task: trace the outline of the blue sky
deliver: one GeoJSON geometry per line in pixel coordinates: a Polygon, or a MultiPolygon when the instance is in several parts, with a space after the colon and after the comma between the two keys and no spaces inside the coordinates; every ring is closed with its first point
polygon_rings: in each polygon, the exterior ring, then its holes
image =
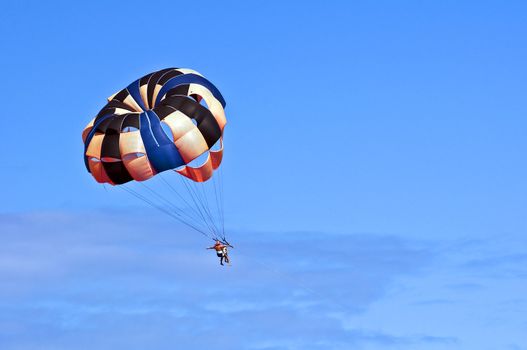
{"type": "Polygon", "coordinates": [[[524,95],[527,87],[526,4],[520,1],[405,1],[297,3],[293,2],[126,2],[73,4],[23,1],[4,5],[0,14],[3,125],[0,129],[2,199],[0,205],[0,347],[7,350],[92,348],[165,349],[177,347],[234,349],[527,349],[526,248],[527,168],[525,164],[527,113],[524,95]],[[108,96],[148,72],[171,66],[195,68],[218,86],[227,102],[224,172],[226,223],[233,244],[233,268],[219,270],[214,256],[203,249],[209,241],[113,189],[106,191],[86,173],[82,159],[81,131],[108,96]]]}

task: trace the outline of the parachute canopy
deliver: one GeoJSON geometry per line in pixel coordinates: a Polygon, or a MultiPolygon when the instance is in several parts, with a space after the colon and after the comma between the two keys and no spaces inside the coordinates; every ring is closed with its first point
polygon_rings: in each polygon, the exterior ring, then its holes
{"type": "Polygon", "coordinates": [[[144,76],[108,98],[108,102],[85,128],[82,134],[84,145],[84,160],[87,169],[97,182],[115,185],[123,184],[133,180],[144,181],[164,171],[173,169],[180,174],[196,182],[206,182],[221,164],[223,153],[223,132],[226,122],[224,108],[226,104],[219,90],[209,81],[197,72],[189,69],[168,68],[144,76]],[[199,157],[205,161],[197,167],[190,163],[199,157]]]}

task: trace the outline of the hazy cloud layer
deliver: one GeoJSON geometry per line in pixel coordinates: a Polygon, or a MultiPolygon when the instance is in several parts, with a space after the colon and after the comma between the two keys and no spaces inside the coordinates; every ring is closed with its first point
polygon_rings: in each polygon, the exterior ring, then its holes
{"type": "MultiPolygon", "coordinates": [[[[452,348],[465,342],[455,328],[412,326],[420,317],[441,320],[440,308],[467,312],[465,296],[488,292],[489,279],[502,270],[513,271],[516,278],[524,276],[525,269],[510,267],[525,261],[521,252],[501,255],[491,249],[481,257],[481,242],[454,245],[404,239],[386,235],[342,235],[300,232],[268,233],[233,232],[232,268],[219,266],[214,254],[204,249],[210,243],[201,237],[157,216],[142,214],[90,212],[77,214],[57,213],[40,213],[0,216],[0,279],[0,348],[8,350],[37,349],[237,349],[304,349],[397,348],[452,348]],[[480,277],[484,269],[490,276],[480,277]]],[[[494,306],[500,315],[507,315],[520,304],[525,310],[525,299],[518,294],[516,298],[494,306]]],[[[506,346],[522,346],[512,341],[506,346]]]]}

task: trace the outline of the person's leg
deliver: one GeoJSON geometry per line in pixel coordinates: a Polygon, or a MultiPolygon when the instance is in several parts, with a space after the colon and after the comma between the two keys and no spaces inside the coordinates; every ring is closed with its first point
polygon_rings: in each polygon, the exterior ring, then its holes
{"type": "Polygon", "coordinates": [[[220,257],[220,265],[223,265],[223,261],[224,257],[222,254],[220,257]]]}

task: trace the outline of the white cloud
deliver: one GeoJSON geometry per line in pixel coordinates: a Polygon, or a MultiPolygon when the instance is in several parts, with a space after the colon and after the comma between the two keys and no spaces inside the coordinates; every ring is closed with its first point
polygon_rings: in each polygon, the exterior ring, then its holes
{"type": "MultiPolygon", "coordinates": [[[[0,230],[3,243],[0,249],[0,347],[5,350],[40,349],[136,349],[201,348],[230,349],[336,349],[363,348],[425,344],[450,345],[455,339],[441,333],[395,332],[390,328],[354,324],[353,319],[369,313],[372,307],[392,296],[401,279],[423,275],[437,258],[437,250],[424,242],[404,240],[388,236],[360,235],[334,235],[326,233],[234,233],[236,249],[232,250],[233,267],[220,267],[213,253],[204,249],[210,243],[202,237],[150,213],[91,212],[87,213],[40,213],[0,216],[0,230]]],[[[431,296],[420,303],[423,308],[430,301],[443,299],[431,296]]]]}

